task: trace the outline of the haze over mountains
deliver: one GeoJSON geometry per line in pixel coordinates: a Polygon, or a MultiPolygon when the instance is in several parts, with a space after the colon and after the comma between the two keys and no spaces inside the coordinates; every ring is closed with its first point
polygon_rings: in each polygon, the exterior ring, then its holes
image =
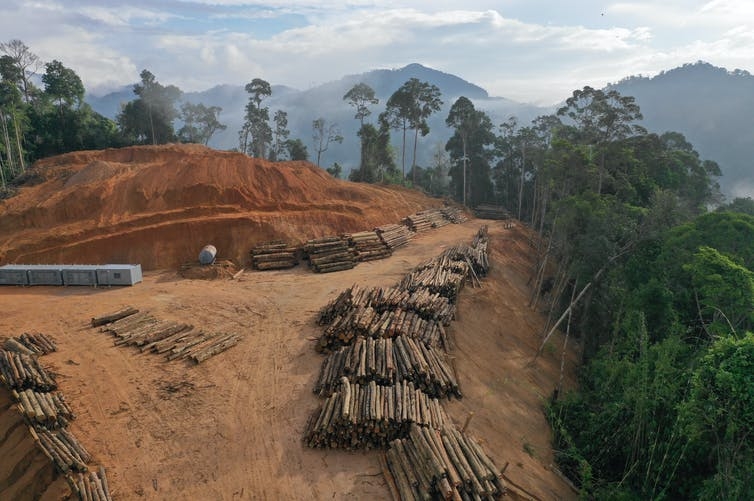
{"type": "MultiPolygon", "coordinates": [[[[754,176],[751,169],[754,156],[754,76],[742,70],[729,71],[700,61],[664,72],[652,78],[637,76],[630,77],[610,86],[624,95],[634,96],[644,116],[643,124],[649,131],[661,133],[670,130],[683,133],[704,159],[718,161],[724,174],[719,183],[727,197],[754,195],[754,176]]],[[[309,148],[312,159],[312,121],[320,117],[338,124],[344,138],[342,144],[332,144],[322,157],[322,168],[338,162],[347,172],[358,164],[359,142],[356,134],[359,123],[354,117],[354,110],[341,98],[355,83],[364,82],[373,87],[381,103],[371,107],[372,115],[367,119],[374,122],[392,93],[411,77],[435,84],[440,88],[444,104],[442,110],[430,117],[430,135],[420,139],[417,163],[422,166],[431,165],[433,154],[446,143],[452,132],[445,124],[449,108],[460,95],[470,98],[477,108],[486,111],[496,125],[514,115],[523,126],[539,115],[554,113],[556,106],[542,107],[491,96],[484,89],[457,76],[428,68],[419,64],[411,64],[402,68],[392,70],[382,69],[345,77],[305,90],[300,90],[272,84],[272,95],[262,103],[270,108],[270,116],[278,109],[288,112],[290,138],[300,138],[309,148]]],[[[238,147],[238,138],[248,97],[242,85],[219,85],[202,92],[184,93],[183,100],[221,107],[220,121],[228,128],[214,135],[209,145],[220,150],[238,147]]],[[[101,97],[87,96],[86,100],[101,114],[114,119],[120,110],[120,105],[135,98],[131,86],[101,97]]],[[[394,133],[393,144],[399,151],[401,138],[394,133]]]]}

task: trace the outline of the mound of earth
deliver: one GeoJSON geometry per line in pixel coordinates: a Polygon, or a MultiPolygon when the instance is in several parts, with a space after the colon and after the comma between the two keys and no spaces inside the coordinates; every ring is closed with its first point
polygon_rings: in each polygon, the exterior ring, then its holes
{"type": "Polygon", "coordinates": [[[0,263],[140,263],[144,270],[173,267],[196,259],[201,248],[210,242],[218,248],[218,257],[244,264],[254,244],[276,239],[297,243],[313,238],[345,232],[363,231],[378,225],[398,222],[402,218],[421,209],[440,205],[439,201],[407,189],[355,183],[334,179],[323,170],[307,162],[268,162],[238,153],[217,151],[198,145],[162,145],[70,153],[37,162],[33,168],[38,184],[22,188],[18,195],[0,203],[0,263]]]}

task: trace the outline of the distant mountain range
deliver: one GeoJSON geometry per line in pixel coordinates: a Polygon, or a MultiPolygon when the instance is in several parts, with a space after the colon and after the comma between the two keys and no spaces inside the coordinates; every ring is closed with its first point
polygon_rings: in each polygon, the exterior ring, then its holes
{"type": "Polygon", "coordinates": [[[643,125],[651,131],[680,131],[700,154],[702,158],[716,161],[720,164],[723,174],[720,183],[724,193],[730,198],[737,196],[754,196],[754,76],[743,70],[730,71],[702,62],[696,62],[664,72],[652,78],[642,77],[629,77],[612,86],[623,95],[634,96],[644,116],[643,125]]]}
{"type": "MultiPolygon", "coordinates": [[[[754,157],[754,76],[739,70],[731,72],[699,61],[665,72],[652,78],[638,76],[630,77],[610,86],[624,95],[634,96],[644,115],[643,125],[653,132],[676,131],[683,133],[704,159],[716,160],[724,172],[721,184],[727,196],[754,196],[754,173],[751,168],[754,157]]],[[[342,98],[356,83],[363,82],[374,88],[380,103],[372,107],[371,121],[375,121],[391,94],[411,77],[435,84],[442,91],[443,109],[430,118],[430,134],[420,140],[417,164],[428,166],[436,149],[443,146],[451,134],[444,122],[452,103],[461,95],[470,98],[477,108],[486,111],[496,125],[515,115],[522,126],[540,115],[553,113],[557,107],[541,107],[498,97],[490,97],[487,91],[454,75],[442,72],[417,64],[411,64],[396,70],[381,69],[346,77],[305,90],[273,85],[272,94],[263,104],[269,106],[271,116],[278,108],[287,111],[292,138],[299,138],[312,150],[312,121],[320,117],[338,124],[344,138],[343,144],[333,144],[323,155],[322,166],[326,167],[337,161],[347,172],[359,163],[358,121],[354,117],[354,110],[342,98]]],[[[243,85],[219,85],[205,91],[184,93],[183,100],[221,107],[220,121],[229,127],[213,136],[209,145],[220,150],[238,147],[238,138],[248,97],[243,85]]],[[[131,86],[101,97],[87,96],[86,101],[101,114],[114,119],[119,112],[121,104],[136,99],[131,86]]],[[[400,138],[396,133],[392,144],[400,149],[400,138]]]]}

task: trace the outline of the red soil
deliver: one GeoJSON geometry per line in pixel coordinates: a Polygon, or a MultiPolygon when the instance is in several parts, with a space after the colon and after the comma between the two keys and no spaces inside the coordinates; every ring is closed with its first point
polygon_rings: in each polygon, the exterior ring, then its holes
{"type": "Polygon", "coordinates": [[[258,242],[280,238],[295,243],[312,238],[352,231],[360,231],[395,221],[420,209],[439,205],[439,201],[406,189],[354,183],[334,179],[323,170],[307,162],[287,162],[273,163],[230,152],[222,152],[196,145],[166,145],[70,153],[38,162],[34,168],[45,181],[35,186],[23,188],[19,195],[0,203],[0,264],[11,263],[140,263],[144,270],[174,267],[183,262],[194,261],[203,246],[210,242],[218,248],[218,257],[236,260],[241,265],[247,261],[248,251],[258,242]]]}

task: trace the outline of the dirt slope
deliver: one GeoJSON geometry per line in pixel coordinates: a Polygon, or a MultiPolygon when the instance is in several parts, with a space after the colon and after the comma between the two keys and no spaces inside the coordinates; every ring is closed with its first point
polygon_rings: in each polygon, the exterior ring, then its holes
{"type": "MultiPolygon", "coordinates": [[[[314,341],[321,331],[313,322],[319,308],[349,285],[392,285],[417,264],[438,254],[445,246],[470,241],[481,223],[490,223],[492,271],[481,288],[466,287],[461,293],[458,318],[449,331],[455,342],[456,368],[465,398],[447,405],[454,422],[462,424],[471,410],[475,413],[469,427],[498,465],[509,464],[505,475],[522,488],[513,491],[539,499],[572,499],[576,497],[550,469],[549,430],[542,414],[542,400],[550,394],[557,377],[560,361],[551,349],[534,366],[530,364],[543,324],[540,315],[525,308],[528,292],[525,285],[531,253],[525,228],[505,229],[501,223],[472,221],[423,233],[388,259],[361,264],[352,270],[326,275],[313,274],[302,266],[285,272],[245,272],[238,281],[185,280],[172,271],[146,273],[144,283],[124,288],[3,287],[0,294],[5,314],[0,317],[0,333],[10,336],[34,329],[54,336],[61,351],[45,356],[44,362],[59,374],[59,386],[77,413],[71,429],[109,473],[111,489],[120,500],[204,499],[226,500],[271,499],[309,500],[390,499],[374,452],[312,451],[301,444],[301,435],[310,412],[319,404],[311,389],[323,357],[314,352],[314,341]],[[238,346],[198,366],[163,361],[157,356],[114,346],[110,337],[87,326],[91,317],[116,310],[125,305],[135,306],[167,320],[183,320],[211,330],[241,332],[245,337],[238,346]]],[[[569,380],[574,360],[568,360],[569,380]]]]}
{"type": "Polygon", "coordinates": [[[398,222],[402,217],[440,203],[411,190],[345,182],[331,178],[324,170],[306,162],[271,163],[236,153],[218,151],[196,145],[164,145],[69,153],[38,162],[33,170],[44,182],[21,190],[18,196],[0,202],[0,263],[140,263],[144,270],[174,267],[183,262],[196,260],[199,250],[209,242],[217,246],[219,256],[245,263],[249,250],[258,242],[280,238],[293,242],[342,232],[367,230],[382,224],[398,222]]]}

